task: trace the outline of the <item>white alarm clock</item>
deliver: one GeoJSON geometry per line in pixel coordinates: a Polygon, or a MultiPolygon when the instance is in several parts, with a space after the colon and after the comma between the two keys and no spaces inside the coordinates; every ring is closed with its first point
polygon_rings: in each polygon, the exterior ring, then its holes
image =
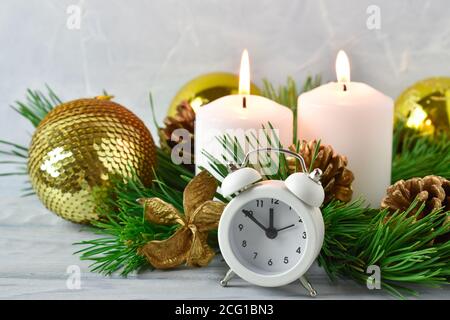
{"type": "Polygon", "coordinates": [[[308,290],[311,296],[315,296],[316,292],[304,275],[317,257],[322,247],[324,236],[324,224],[321,212],[319,208],[324,198],[324,191],[320,181],[321,171],[317,168],[309,174],[306,169],[304,159],[297,154],[285,149],[263,148],[249,152],[240,167],[235,169],[223,180],[221,188],[222,194],[226,197],[237,194],[224,209],[219,223],[218,238],[221,252],[230,269],[220,283],[224,287],[235,274],[252,284],[268,287],[282,286],[299,279],[301,284],[308,290]],[[273,180],[262,181],[262,175],[256,170],[246,166],[251,152],[272,151],[286,153],[298,158],[302,166],[303,172],[292,173],[285,181],[273,180]]]}

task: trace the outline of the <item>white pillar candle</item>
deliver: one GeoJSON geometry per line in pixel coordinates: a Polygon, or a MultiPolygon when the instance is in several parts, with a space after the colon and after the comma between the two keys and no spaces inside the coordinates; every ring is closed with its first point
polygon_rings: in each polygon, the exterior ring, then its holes
{"type": "Polygon", "coordinates": [[[321,143],[330,145],[339,153],[348,157],[348,168],[354,173],[355,179],[353,183],[353,198],[363,197],[372,207],[379,207],[387,188],[390,184],[393,128],[393,100],[375,89],[363,83],[350,82],[350,71],[348,59],[344,52],[340,50],[336,62],[336,69],[338,82],[331,82],[299,96],[298,101],[298,138],[306,140],[321,139],[321,143]]]}
{"type": "Polygon", "coordinates": [[[203,167],[214,174],[208,159],[204,154],[205,151],[211,154],[217,159],[222,159],[223,149],[217,138],[227,134],[235,137],[242,146],[247,145],[245,139],[245,134],[255,133],[261,137],[260,130],[263,126],[267,128],[269,121],[278,134],[281,144],[288,147],[292,142],[293,138],[293,114],[291,110],[269,99],[259,96],[249,94],[250,83],[248,54],[245,49],[242,57],[239,90],[240,94],[225,96],[203,106],[196,112],[195,135],[195,158],[197,172],[199,167],[203,167]]]}

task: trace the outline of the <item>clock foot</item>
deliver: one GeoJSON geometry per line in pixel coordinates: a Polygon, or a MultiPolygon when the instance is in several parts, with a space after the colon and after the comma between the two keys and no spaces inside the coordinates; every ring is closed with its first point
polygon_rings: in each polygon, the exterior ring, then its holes
{"type": "Polygon", "coordinates": [[[222,287],[226,287],[227,286],[230,279],[234,276],[234,273],[230,268],[222,280],[220,280],[220,284],[222,287]]]}
{"type": "Polygon", "coordinates": [[[316,297],[317,296],[317,292],[316,291],[312,285],[305,276],[301,276],[299,280],[303,287],[308,291],[310,296],[312,297],[316,297]]]}

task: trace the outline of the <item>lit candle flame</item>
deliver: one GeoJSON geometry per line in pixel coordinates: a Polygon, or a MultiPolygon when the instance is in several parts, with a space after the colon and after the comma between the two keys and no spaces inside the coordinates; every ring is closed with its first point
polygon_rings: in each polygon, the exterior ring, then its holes
{"type": "Polygon", "coordinates": [[[342,50],[341,49],[338,53],[336,60],[336,73],[338,82],[344,84],[350,82],[350,66],[348,57],[346,53],[342,50]]]}
{"type": "Polygon", "coordinates": [[[247,49],[245,49],[242,54],[240,69],[239,80],[239,94],[243,94],[246,95],[250,94],[250,70],[249,57],[247,49]]]}

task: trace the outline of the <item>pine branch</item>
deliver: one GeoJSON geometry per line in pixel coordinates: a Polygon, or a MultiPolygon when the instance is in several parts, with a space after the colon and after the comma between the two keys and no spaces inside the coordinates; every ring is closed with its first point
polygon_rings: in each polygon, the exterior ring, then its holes
{"type": "MultiPolygon", "coordinates": [[[[15,106],[10,106],[15,110],[23,117],[29,120],[35,128],[37,127],[44,117],[57,105],[63,103],[48,85],[46,85],[47,93],[45,94],[40,91],[36,90],[27,89],[27,93],[25,98],[25,102],[16,101],[15,106]]],[[[22,166],[12,169],[7,169],[8,171],[0,173],[0,177],[5,176],[23,176],[28,174],[27,166],[28,158],[28,148],[24,146],[8,141],[0,140],[0,154],[5,156],[5,160],[0,161],[0,165],[7,165],[18,164],[22,166]]],[[[28,192],[21,195],[24,196],[33,195],[35,192],[28,192]]]]}
{"type": "Polygon", "coordinates": [[[356,256],[349,253],[355,242],[365,231],[369,223],[378,210],[372,210],[366,207],[363,200],[358,200],[347,204],[337,201],[332,201],[321,209],[324,220],[325,228],[325,237],[323,246],[320,254],[318,258],[319,265],[324,268],[331,280],[335,281],[338,277],[346,275],[343,270],[347,265],[351,265],[351,270],[356,269],[363,272],[364,261],[356,256]]]}
{"type": "Polygon", "coordinates": [[[399,123],[396,127],[394,132],[393,147],[392,183],[402,179],[406,180],[415,177],[423,177],[429,175],[438,175],[450,180],[450,137],[445,133],[441,133],[434,136],[425,136],[414,130],[406,127],[403,123],[399,123]]]}
{"type": "Polygon", "coordinates": [[[183,191],[188,182],[194,177],[194,173],[189,170],[184,166],[175,164],[171,159],[169,155],[160,148],[157,148],[157,154],[158,164],[157,174],[161,181],[170,181],[170,187],[180,191],[183,191]]]}
{"type": "Polygon", "coordinates": [[[8,168],[6,172],[1,172],[0,177],[15,176],[24,176],[28,175],[27,165],[28,159],[28,149],[25,147],[8,141],[0,140],[0,155],[2,155],[0,165],[4,165],[8,168]]]}
{"type": "Polygon", "coordinates": [[[322,209],[326,228],[325,240],[319,259],[319,263],[326,271],[330,278],[334,281],[338,278],[350,278],[363,285],[373,281],[367,272],[367,267],[371,265],[377,265],[381,272],[381,288],[398,297],[402,298],[406,295],[416,295],[416,291],[409,289],[408,285],[418,284],[431,286],[448,284],[448,277],[450,273],[450,267],[448,263],[450,256],[450,242],[439,244],[431,244],[434,238],[449,232],[449,225],[445,226],[443,222],[450,212],[436,211],[417,221],[414,220],[424,208],[423,204],[414,216],[408,217],[409,213],[420,204],[416,201],[404,212],[399,212],[393,215],[386,211],[382,211],[365,208],[362,203],[354,202],[346,205],[341,203],[331,203],[322,209]]]}
{"type": "Polygon", "coordinates": [[[290,108],[295,112],[297,107],[297,100],[299,95],[304,92],[309,91],[317,87],[321,84],[321,77],[322,76],[318,75],[313,76],[308,76],[300,87],[292,77],[288,77],[285,85],[281,85],[276,88],[271,82],[266,79],[263,79],[262,95],[281,104],[290,108]]]}
{"type": "MultiPolygon", "coordinates": [[[[229,173],[228,168],[224,163],[232,162],[235,164],[240,165],[243,161],[245,156],[245,152],[249,150],[244,150],[244,148],[236,138],[228,134],[223,135],[225,136],[215,137],[221,145],[224,152],[222,159],[218,159],[204,149],[202,152],[208,160],[210,166],[217,174],[223,178],[229,173]]],[[[271,152],[260,152],[257,156],[259,161],[255,164],[249,163],[249,166],[257,168],[262,168],[269,163],[276,164],[278,170],[272,174],[267,175],[263,178],[274,180],[283,180],[287,178],[289,171],[288,163],[285,154],[282,153],[278,154],[271,152]]],[[[245,142],[250,148],[250,150],[255,150],[259,148],[269,147],[276,148],[281,148],[285,147],[281,143],[270,121],[267,125],[262,125],[261,129],[264,133],[264,139],[263,141],[252,132],[251,134],[245,136],[245,142]]]]}
{"type": "Polygon", "coordinates": [[[38,90],[27,89],[26,102],[17,101],[11,107],[15,110],[22,116],[30,121],[34,127],[37,127],[44,117],[56,106],[63,103],[60,99],[53,91],[48,85],[46,85],[47,93],[45,94],[38,90]]]}
{"type": "Polygon", "coordinates": [[[278,86],[277,88],[269,81],[267,79],[263,79],[262,95],[268,98],[277,102],[282,105],[286,106],[293,111],[294,119],[294,140],[297,135],[297,101],[298,97],[301,93],[309,91],[319,86],[322,80],[320,75],[308,76],[300,87],[291,76],[287,78],[286,84],[278,86]]]}

